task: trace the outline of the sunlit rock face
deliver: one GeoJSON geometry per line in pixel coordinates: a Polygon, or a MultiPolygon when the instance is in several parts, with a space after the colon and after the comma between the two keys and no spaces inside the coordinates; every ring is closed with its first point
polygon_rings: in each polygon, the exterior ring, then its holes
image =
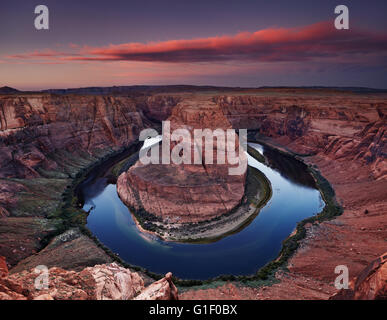
{"type": "Polygon", "coordinates": [[[84,152],[92,154],[97,150],[124,146],[136,139],[139,131],[143,128],[143,119],[133,99],[122,97],[96,96],[59,96],[44,94],[35,94],[37,95],[0,96],[0,178],[7,177],[27,178],[40,176],[36,168],[51,170],[57,169],[60,164],[49,155],[61,152],[73,154],[84,152]]]}
{"type": "Polygon", "coordinates": [[[262,135],[273,138],[285,145],[300,153],[311,154],[320,154],[332,160],[358,160],[368,165],[373,164],[375,177],[380,178],[387,175],[387,169],[385,165],[387,140],[386,126],[387,116],[387,104],[383,97],[362,96],[339,94],[332,94],[294,95],[288,94],[273,96],[255,96],[243,95],[214,97],[214,101],[219,105],[225,116],[235,128],[246,128],[259,131],[262,135]]]}
{"type": "MultiPolygon", "coordinates": [[[[220,108],[214,103],[204,99],[193,100],[185,99],[173,108],[169,118],[170,124],[170,130],[172,134],[177,129],[186,129],[189,134],[191,143],[186,145],[186,149],[182,150],[181,157],[186,152],[187,158],[190,163],[176,164],[172,162],[168,164],[144,164],[140,161],[119,177],[117,187],[120,197],[128,206],[137,210],[143,209],[167,222],[197,222],[211,219],[228,212],[239,204],[243,196],[246,170],[241,170],[240,174],[230,174],[230,168],[237,169],[238,165],[230,164],[232,158],[228,156],[227,150],[233,150],[237,157],[240,148],[237,135],[232,139],[226,139],[226,130],[232,128],[231,124],[224,116],[220,108]],[[206,164],[205,140],[194,135],[194,129],[209,129],[213,131],[221,128],[225,133],[225,139],[214,139],[212,152],[213,164],[206,164]],[[217,156],[225,153],[224,164],[219,164],[217,156]],[[201,164],[195,164],[195,153],[200,160],[201,164]]],[[[172,141],[165,149],[172,155],[180,141],[172,141]]],[[[163,139],[163,144],[170,139],[165,133],[163,139]]],[[[160,146],[160,163],[162,149],[160,146]]]]}
{"type": "Polygon", "coordinates": [[[134,298],[134,300],[179,300],[178,290],[172,281],[172,273],[168,272],[165,277],[153,283],[142,291],[139,295],[134,298]]]}
{"type": "MultiPolygon", "coordinates": [[[[0,300],[130,300],[134,299],[141,300],[174,300],[178,299],[178,291],[172,281],[172,274],[168,273],[164,278],[152,283],[147,288],[144,284],[144,279],[136,272],[134,272],[115,263],[111,263],[84,268],[81,272],[71,271],[56,267],[51,268],[47,270],[47,277],[46,287],[44,282],[39,283],[39,289],[36,288],[35,280],[37,276],[34,269],[11,274],[5,273],[0,273],[0,300]]],[[[0,269],[2,260],[0,256],[0,269]]]]}

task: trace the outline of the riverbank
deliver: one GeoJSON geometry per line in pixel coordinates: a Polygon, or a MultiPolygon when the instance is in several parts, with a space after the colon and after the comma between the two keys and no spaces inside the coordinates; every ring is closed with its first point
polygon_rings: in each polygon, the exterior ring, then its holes
{"type": "MultiPolygon", "coordinates": [[[[74,217],[78,217],[76,223],[80,228],[83,234],[89,238],[93,239],[99,249],[102,249],[110,260],[117,261],[123,265],[134,270],[141,270],[142,275],[148,275],[157,280],[161,276],[148,271],[143,268],[134,266],[124,262],[123,260],[100,242],[85,226],[87,214],[79,210],[74,204],[73,196],[71,196],[82,181],[92,178],[93,174],[92,172],[101,173],[102,166],[105,166],[109,172],[120,172],[125,166],[126,160],[119,160],[114,163],[106,156],[104,161],[100,161],[99,166],[93,166],[88,170],[84,169],[77,179],[74,179],[72,186],[67,189],[66,193],[67,205],[71,206],[66,208],[73,211],[74,217]],[[80,213],[78,216],[76,212],[80,213]],[[81,217],[85,218],[79,219],[81,217]]],[[[206,280],[181,280],[174,277],[174,282],[180,286],[189,287],[195,285],[218,285],[225,281],[237,281],[242,283],[260,286],[274,281],[274,274],[280,267],[284,266],[286,261],[298,246],[298,242],[305,234],[299,228],[295,236],[288,239],[284,242],[282,252],[279,258],[271,263],[260,269],[257,273],[250,276],[242,276],[226,275],[206,280]]],[[[246,195],[251,203],[255,199],[255,205],[257,210],[266,203],[261,197],[256,198],[258,194],[250,191],[262,188],[253,187],[246,190],[246,195]]],[[[253,174],[249,174],[249,182],[246,186],[254,186],[254,183],[261,183],[260,179],[265,175],[260,176],[257,169],[253,174]],[[257,178],[257,181],[251,181],[251,177],[257,178]]],[[[255,216],[251,215],[252,211],[247,211],[239,215],[242,219],[249,214],[254,218],[255,216]]],[[[136,156],[134,152],[132,155],[128,156],[128,161],[134,161],[136,156]]],[[[239,223],[229,224],[238,227],[239,223]]],[[[262,158],[257,160],[262,162],[262,158]]],[[[212,223],[216,224],[216,220],[212,223]]]]}
{"type": "MultiPolygon", "coordinates": [[[[211,285],[220,284],[224,281],[241,281],[244,283],[260,283],[260,285],[273,281],[272,272],[276,270],[269,264],[259,272],[250,276],[240,276],[226,275],[206,280],[181,280],[174,277],[174,282],[179,285],[184,287],[196,285],[211,285]],[[270,275],[266,271],[270,269],[270,275]]],[[[111,260],[117,261],[123,265],[134,270],[141,270],[142,275],[148,275],[157,280],[161,276],[148,271],[143,268],[134,266],[124,262],[120,257],[113,253],[110,249],[105,246],[86,228],[84,224],[86,220],[82,219],[77,222],[83,234],[94,240],[98,248],[102,249],[111,260]]],[[[67,195],[74,191],[81,181],[90,178],[91,170],[84,170],[82,175],[78,179],[74,179],[73,184],[74,188],[68,188],[67,195]]],[[[116,171],[126,163],[126,161],[120,160],[118,163],[112,164],[110,160],[105,160],[103,163],[108,167],[112,167],[108,171],[116,171]]],[[[263,205],[267,202],[260,202],[257,197],[257,193],[245,192],[252,202],[255,196],[256,204],[255,202],[256,208],[264,206],[263,205]]],[[[254,175],[249,174],[249,177],[257,177],[259,182],[259,176],[256,171],[254,175]]],[[[287,256],[281,257],[281,265],[286,260],[287,256]]],[[[94,171],[100,172],[99,167],[94,167],[94,171]]],[[[277,260],[275,266],[277,269],[279,265],[277,260]]],[[[80,216],[86,217],[84,212],[80,216]]],[[[254,185],[254,183],[249,183],[248,186],[254,185]]],[[[131,158],[136,157],[133,155],[128,157],[131,158]]],[[[263,197],[259,199],[263,201],[263,197]]],[[[79,212],[77,208],[73,208],[79,212]]],[[[71,199],[71,196],[66,198],[71,199]]],[[[245,212],[246,215],[250,214],[245,212]]]]}
{"type": "Polygon", "coordinates": [[[70,270],[78,271],[85,267],[108,263],[115,261],[129,269],[140,272],[146,283],[150,283],[154,279],[158,280],[163,276],[149,272],[145,269],[137,266],[129,265],[96,238],[86,227],[89,212],[82,209],[82,197],[79,192],[80,186],[87,181],[92,180],[101,172],[105,172],[114,179],[114,169],[124,159],[126,164],[131,157],[138,155],[140,145],[136,141],[124,147],[118,148],[108,148],[90,156],[66,158],[62,155],[62,161],[67,164],[66,168],[67,174],[54,171],[49,172],[46,178],[19,181],[28,187],[28,193],[21,192],[18,200],[19,208],[27,212],[38,205],[43,207],[47,202],[50,213],[45,217],[38,218],[32,217],[22,217],[2,219],[0,225],[0,233],[5,234],[5,229],[12,233],[12,245],[8,249],[15,251],[14,247],[18,248],[24,255],[13,254],[7,261],[11,274],[34,268],[41,264],[51,267],[60,267],[70,270]],[[32,242],[25,239],[26,234],[35,236],[38,241],[32,242]],[[28,224],[29,228],[25,228],[23,224],[28,224]]]}
{"type": "Polygon", "coordinates": [[[192,243],[208,243],[220,240],[222,238],[239,231],[250,224],[259,213],[260,209],[269,201],[272,192],[270,182],[260,171],[249,166],[246,181],[245,194],[240,205],[230,212],[214,219],[197,223],[167,223],[153,219],[151,221],[147,220],[132,208],[131,211],[137,226],[141,232],[145,232],[158,237],[164,241],[192,243]]]}
{"type": "MultiPolygon", "coordinates": [[[[114,185],[110,184],[95,196],[89,197],[87,208],[91,205],[96,206],[95,211],[90,215],[88,223],[95,236],[99,237],[103,243],[110,243],[111,248],[125,260],[163,273],[170,270],[177,272],[184,279],[204,279],[202,280],[176,280],[180,286],[189,286],[197,284],[209,284],[219,279],[266,283],[271,277],[264,273],[255,274],[259,268],[276,257],[281,247],[281,243],[292,231],[296,223],[321,211],[323,206],[320,194],[316,188],[313,178],[309,174],[306,166],[302,167],[298,165],[299,161],[286,158],[277,152],[270,153],[265,149],[268,160],[262,163],[249,155],[249,163],[269,175],[276,185],[275,189],[276,199],[262,211],[262,216],[253,219],[253,223],[236,234],[212,243],[203,243],[199,241],[193,246],[187,243],[181,243],[174,244],[158,240],[154,235],[149,237],[135,228],[135,221],[132,215],[128,218],[128,209],[118,197],[114,185]],[[191,271],[191,263],[187,257],[210,263],[208,268],[203,264],[191,271]],[[284,163],[288,168],[273,167],[273,169],[268,166],[274,158],[279,164],[284,163]],[[309,200],[309,204],[302,205],[303,201],[295,201],[299,196],[306,196],[309,200]],[[173,263],[167,261],[174,261],[181,253],[181,259],[178,268],[173,268],[173,263]],[[243,261],[244,257],[250,257],[250,263],[244,267],[236,261],[243,261]],[[199,257],[210,252],[216,248],[211,257],[210,261],[199,257]],[[224,267],[210,270],[224,258],[224,267]],[[230,264],[228,259],[232,256],[238,256],[235,262],[230,264]],[[266,248],[265,252],[275,252],[269,256],[260,248],[266,248]],[[308,176],[312,183],[308,183],[303,175],[308,176]],[[290,172],[298,177],[287,176],[290,172]],[[283,193],[280,186],[284,186],[283,193]],[[311,206],[311,198],[314,204],[311,206]],[[232,251],[236,252],[230,255],[232,251]]],[[[101,178],[100,182],[96,181],[95,186],[104,184],[105,178],[101,178]]],[[[96,187],[92,185],[86,186],[86,190],[92,190],[96,187]]],[[[259,146],[254,146],[260,155],[262,151],[259,146]]],[[[255,196],[258,188],[251,188],[256,192],[248,195],[255,196]]]]}
{"type": "MultiPolygon", "coordinates": [[[[386,227],[386,202],[380,190],[386,185],[386,180],[374,180],[370,173],[371,168],[357,161],[335,161],[323,155],[301,155],[292,151],[291,147],[284,145],[279,150],[299,158],[306,164],[314,175],[324,199],[328,204],[323,215],[319,215],[314,220],[307,219],[299,226],[295,230],[292,236],[298,236],[297,245],[293,246],[293,254],[287,258],[282,254],[273,262],[266,267],[273,267],[270,279],[274,281],[268,285],[260,281],[255,283],[249,282],[244,284],[238,281],[220,283],[210,288],[203,286],[193,287],[185,290],[179,298],[184,299],[254,299],[327,299],[337,292],[333,284],[336,276],[334,272],[335,266],[342,264],[348,266],[351,278],[355,276],[365,268],[374,257],[385,251],[386,227]],[[282,261],[284,267],[274,268],[282,261]]],[[[254,140],[261,144],[275,148],[279,143],[272,139],[254,140]]],[[[284,247],[293,243],[291,236],[284,243],[284,247]]]]}

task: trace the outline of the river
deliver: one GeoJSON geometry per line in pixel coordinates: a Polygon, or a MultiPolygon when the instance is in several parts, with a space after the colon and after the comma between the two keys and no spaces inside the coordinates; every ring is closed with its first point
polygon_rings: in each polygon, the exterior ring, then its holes
{"type": "Polygon", "coordinates": [[[244,275],[249,275],[254,273],[268,262],[276,258],[281,248],[282,241],[289,236],[296,226],[297,222],[320,212],[325,205],[318,190],[314,184],[313,178],[309,174],[303,164],[274,150],[252,142],[249,145],[261,153],[267,158],[269,165],[261,163],[248,154],[248,164],[264,173],[271,183],[272,189],[272,197],[251,223],[237,233],[229,235],[215,242],[203,244],[196,244],[165,242],[157,238],[141,232],[137,229],[131,213],[118,197],[115,184],[108,178],[104,172],[87,183],[82,185],[82,194],[84,201],[83,209],[87,211],[91,209],[87,222],[88,229],[105,245],[129,264],[141,266],[153,272],[162,274],[170,272],[183,279],[209,279],[223,274],[244,275]]]}

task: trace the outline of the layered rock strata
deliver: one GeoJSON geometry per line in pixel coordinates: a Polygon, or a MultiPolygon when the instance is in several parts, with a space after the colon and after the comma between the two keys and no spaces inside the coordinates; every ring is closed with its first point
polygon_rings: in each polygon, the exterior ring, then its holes
{"type": "MultiPolygon", "coordinates": [[[[236,157],[239,151],[238,136],[235,137],[234,146],[227,140],[214,139],[214,147],[211,151],[213,159],[213,164],[207,164],[205,158],[205,140],[194,139],[194,129],[211,130],[222,129],[226,135],[226,129],[232,129],[231,125],[217,105],[205,99],[191,100],[185,99],[174,108],[169,119],[171,132],[178,129],[184,129],[188,130],[192,142],[183,153],[189,149],[189,163],[176,164],[172,162],[168,164],[143,164],[140,160],[126,172],[119,177],[117,184],[117,191],[124,203],[137,211],[143,210],[170,223],[184,223],[210,220],[228,212],[239,204],[244,194],[244,186],[246,174],[246,170],[241,170],[241,174],[231,175],[229,169],[238,165],[230,164],[228,153],[229,147],[233,147],[236,157]],[[217,161],[217,154],[224,151],[225,157],[225,163],[220,165],[217,161]],[[197,150],[201,164],[194,164],[194,155],[197,150]]],[[[167,150],[171,155],[178,142],[172,141],[167,150]]],[[[170,137],[164,134],[162,144],[167,143],[170,137]]],[[[245,168],[248,165],[244,156],[245,168]]]]}
{"type": "Polygon", "coordinates": [[[34,269],[12,274],[3,273],[0,277],[0,300],[129,300],[133,299],[150,300],[174,300],[178,299],[178,292],[171,280],[172,276],[170,273],[164,278],[145,287],[143,278],[137,273],[122,267],[114,263],[85,268],[79,272],[65,270],[61,268],[55,267],[48,269],[46,273],[41,273],[41,280],[37,278],[40,275],[34,269]],[[43,279],[47,274],[47,279],[43,279]]]}
{"type": "MultiPolygon", "coordinates": [[[[62,228],[60,219],[55,219],[64,199],[63,195],[74,178],[86,168],[96,163],[113,152],[126,147],[137,140],[139,132],[145,127],[154,125],[148,117],[160,121],[169,115],[171,107],[178,102],[178,98],[162,95],[133,97],[123,96],[32,94],[19,93],[10,95],[0,95],[0,255],[5,255],[11,267],[42,250],[42,241],[62,228]]],[[[58,247],[55,254],[44,253],[44,257],[35,257],[35,260],[44,259],[48,264],[78,269],[82,267],[112,260],[86,236],[79,236],[71,242],[77,246],[75,256],[71,258],[58,247]]],[[[28,264],[32,262],[22,261],[28,264]]]]}

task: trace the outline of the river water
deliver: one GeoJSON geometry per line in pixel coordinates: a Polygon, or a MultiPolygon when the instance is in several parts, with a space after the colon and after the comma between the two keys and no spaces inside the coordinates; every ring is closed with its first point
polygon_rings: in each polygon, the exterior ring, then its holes
{"type": "Polygon", "coordinates": [[[87,227],[100,241],[129,264],[141,266],[151,271],[162,274],[170,272],[183,279],[208,279],[222,274],[249,275],[255,272],[261,267],[278,256],[282,241],[289,236],[296,226],[297,222],[320,212],[325,205],[311,177],[303,164],[274,150],[251,142],[250,146],[266,156],[269,165],[262,164],[249,155],[248,164],[264,173],[271,183],[272,187],[272,197],[252,222],[237,233],[229,235],[215,242],[203,244],[194,244],[165,242],[155,237],[141,233],[137,228],[127,207],[121,202],[116,191],[116,185],[110,181],[103,172],[89,182],[83,185],[81,190],[84,201],[84,210],[91,210],[87,222],[87,227]]]}

